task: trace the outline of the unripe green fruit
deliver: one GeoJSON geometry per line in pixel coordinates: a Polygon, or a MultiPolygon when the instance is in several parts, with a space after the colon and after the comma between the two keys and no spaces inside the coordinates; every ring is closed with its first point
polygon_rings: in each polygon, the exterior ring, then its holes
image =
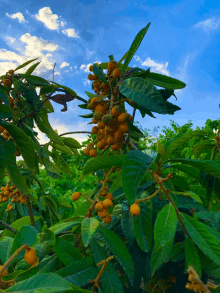
{"type": "Polygon", "coordinates": [[[92,98],[89,98],[87,102],[87,104],[91,103],[92,98]]]}
{"type": "Polygon", "coordinates": [[[111,116],[109,115],[104,115],[102,118],[102,122],[105,124],[109,124],[111,120],[111,116]]]}
{"type": "Polygon", "coordinates": [[[101,111],[96,111],[98,112],[95,112],[93,116],[95,119],[95,120],[100,121],[102,119],[103,115],[101,111]]]}

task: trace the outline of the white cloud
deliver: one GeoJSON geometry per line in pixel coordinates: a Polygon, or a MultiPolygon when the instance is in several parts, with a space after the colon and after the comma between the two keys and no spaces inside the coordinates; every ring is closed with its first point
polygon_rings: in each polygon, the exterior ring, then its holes
{"type": "Polygon", "coordinates": [[[63,62],[60,66],[60,68],[64,68],[63,67],[69,66],[69,63],[65,62],[63,62]]]}
{"type": "Polygon", "coordinates": [[[51,30],[57,30],[59,26],[58,19],[58,15],[54,14],[52,14],[50,7],[45,7],[40,9],[38,14],[35,15],[35,18],[40,21],[44,23],[47,28],[51,30]]]}
{"type": "Polygon", "coordinates": [[[103,62],[99,61],[95,61],[94,63],[90,63],[86,65],[84,64],[81,65],[80,68],[82,71],[83,69],[85,73],[86,72],[92,74],[90,70],[89,71],[89,67],[95,63],[101,64],[103,62]],[[84,70],[84,69],[85,67],[86,69],[84,70]]]}
{"type": "Polygon", "coordinates": [[[134,56],[135,61],[140,61],[142,67],[147,66],[145,67],[150,67],[150,71],[153,72],[160,73],[168,76],[169,75],[169,71],[166,69],[168,65],[168,62],[165,63],[165,65],[161,63],[158,63],[148,57],[145,61],[142,62],[140,58],[138,56],[134,56]]]}
{"type": "Polygon", "coordinates": [[[15,42],[16,40],[16,39],[9,36],[6,36],[5,38],[8,42],[9,43],[11,44],[15,42]]]}
{"type": "Polygon", "coordinates": [[[80,38],[77,34],[74,29],[66,29],[61,31],[69,37],[80,38]]]}
{"type": "Polygon", "coordinates": [[[202,22],[200,22],[193,26],[196,28],[202,28],[207,32],[211,30],[214,30],[218,28],[220,24],[220,19],[218,20],[214,19],[216,18],[214,17],[211,18],[206,20],[202,22]]]}
{"type": "Polygon", "coordinates": [[[18,19],[19,23],[25,22],[25,21],[24,17],[22,13],[19,12],[11,15],[10,16],[7,12],[6,15],[7,16],[13,19],[18,19]]]}

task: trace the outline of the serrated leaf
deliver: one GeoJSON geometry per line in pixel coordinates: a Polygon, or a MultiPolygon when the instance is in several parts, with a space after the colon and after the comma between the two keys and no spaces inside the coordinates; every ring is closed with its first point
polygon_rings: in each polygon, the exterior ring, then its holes
{"type": "Polygon", "coordinates": [[[114,232],[107,229],[103,227],[99,227],[97,231],[100,236],[107,246],[109,248],[124,270],[129,279],[130,283],[133,285],[134,272],[133,263],[131,256],[128,252],[126,245],[124,243],[114,232]]]}
{"type": "Polygon", "coordinates": [[[136,196],[137,189],[146,171],[156,158],[157,154],[153,155],[155,156],[150,156],[139,151],[133,150],[135,151],[131,151],[126,155],[122,170],[122,181],[123,187],[126,197],[128,200],[129,204],[133,204],[136,196]]]}
{"type": "Polygon", "coordinates": [[[99,221],[97,219],[91,218],[84,218],[82,222],[81,229],[82,239],[85,247],[87,247],[89,244],[94,235],[94,234],[99,226],[99,221]]]}
{"type": "Polygon", "coordinates": [[[220,247],[216,239],[208,230],[205,225],[199,222],[193,218],[189,216],[184,213],[180,212],[181,218],[189,235],[195,244],[200,248],[203,253],[207,256],[215,263],[219,265],[220,265],[220,247]]]}
{"type": "Polygon", "coordinates": [[[122,154],[116,154],[118,155],[110,156],[104,155],[100,157],[96,157],[91,159],[87,161],[83,169],[83,175],[89,174],[89,173],[97,171],[101,169],[110,168],[114,166],[117,167],[121,166],[125,163],[124,162],[126,155],[122,154]]]}
{"type": "Polygon", "coordinates": [[[146,252],[148,252],[150,249],[152,245],[152,233],[153,235],[152,226],[152,203],[150,202],[148,203],[141,203],[140,206],[141,211],[140,215],[136,216],[133,218],[133,222],[134,232],[137,243],[142,250],[146,252]]]}
{"type": "Polygon", "coordinates": [[[201,263],[198,253],[198,252],[193,242],[190,237],[186,236],[185,239],[185,270],[187,270],[189,266],[192,266],[197,273],[200,279],[201,279],[202,274],[202,270],[201,263]]]}
{"type": "Polygon", "coordinates": [[[147,26],[140,31],[139,32],[136,36],[133,42],[132,43],[127,55],[126,59],[125,59],[122,71],[123,72],[125,71],[133,56],[137,50],[141,43],[145,35],[149,28],[151,23],[149,22],[147,26]]]}
{"type": "Polygon", "coordinates": [[[161,114],[174,114],[175,111],[181,110],[181,108],[163,99],[162,95],[160,94],[159,90],[157,90],[155,86],[154,86],[146,80],[142,78],[138,77],[132,77],[124,80],[120,83],[119,90],[121,93],[129,99],[136,102],[136,103],[144,108],[144,109],[161,114]]]}

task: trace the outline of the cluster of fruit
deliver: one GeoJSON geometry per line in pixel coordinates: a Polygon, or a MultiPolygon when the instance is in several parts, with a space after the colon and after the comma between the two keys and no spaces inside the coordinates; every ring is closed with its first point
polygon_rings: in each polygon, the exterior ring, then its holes
{"type": "Polygon", "coordinates": [[[26,201],[26,195],[24,195],[21,191],[17,191],[19,190],[13,185],[11,186],[10,187],[8,183],[5,187],[3,186],[1,187],[0,198],[0,203],[5,202],[7,202],[11,197],[11,204],[10,202],[7,206],[6,212],[8,212],[12,210],[13,208],[12,203],[19,202],[23,205],[26,201]]]}
{"type": "MultiPolygon", "coordinates": [[[[125,112],[123,108],[119,104],[110,108],[110,100],[105,101],[103,97],[98,97],[98,96],[89,99],[87,103],[87,109],[91,109],[93,112],[93,116],[92,123],[98,124],[92,128],[92,133],[97,135],[97,149],[101,150],[110,145],[113,151],[117,151],[122,146],[124,134],[129,130],[128,123],[132,121],[131,115],[125,112]]],[[[101,90],[100,96],[109,94],[110,88],[104,83],[99,81],[95,75],[90,75],[87,77],[91,80],[96,80],[93,84],[94,90],[98,95],[101,90]]],[[[108,64],[108,71],[109,73],[113,72],[113,78],[119,78],[121,74],[121,69],[117,68],[117,61],[110,61],[108,64]]],[[[94,143],[89,143],[83,151],[85,155],[93,157],[97,156],[97,152],[94,148],[94,143]]],[[[89,67],[90,71],[92,71],[92,66],[89,67]]],[[[127,99],[131,104],[132,100],[127,99]]]]}
{"type": "MultiPolygon", "coordinates": [[[[111,221],[111,217],[108,211],[108,209],[112,207],[113,205],[113,195],[107,191],[109,188],[110,187],[105,187],[105,189],[102,193],[101,196],[105,197],[105,200],[101,201],[100,201],[95,205],[95,209],[98,213],[98,216],[106,223],[110,223],[111,221]]],[[[75,201],[77,201],[80,197],[82,195],[80,192],[76,192],[72,194],[72,199],[75,201]]]]}

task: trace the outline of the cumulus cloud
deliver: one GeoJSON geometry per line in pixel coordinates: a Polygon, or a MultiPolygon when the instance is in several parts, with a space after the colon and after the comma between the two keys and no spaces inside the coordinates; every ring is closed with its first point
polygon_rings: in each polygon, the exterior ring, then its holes
{"type": "Polygon", "coordinates": [[[65,62],[63,62],[60,66],[60,68],[64,68],[63,67],[69,66],[69,63],[65,62]]]}
{"type": "Polygon", "coordinates": [[[25,21],[24,17],[22,13],[19,12],[11,15],[7,13],[6,12],[6,16],[7,16],[13,19],[18,19],[19,23],[25,22],[25,21]]]}
{"type": "Polygon", "coordinates": [[[166,64],[158,63],[157,62],[153,60],[148,57],[145,61],[142,62],[140,58],[138,56],[134,56],[135,61],[139,61],[141,62],[141,66],[143,67],[147,66],[145,67],[150,67],[150,71],[153,72],[160,73],[168,76],[169,75],[169,71],[166,69],[168,65],[168,62],[164,63],[166,64]]]}
{"type": "Polygon", "coordinates": [[[194,25],[195,28],[201,28],[205,30],[206,32],[217,29],[219,27],[220,23],[220,19],[215,19],[215,17],[213,17],[211,18],[206,20],[202,22],[200,22],[194,25]]]}
{"type": "Polygon", "coordinates": [[[80,38],[77,34],[74,29],[66,29],[61,31],[69,37],[80,38]]]}

